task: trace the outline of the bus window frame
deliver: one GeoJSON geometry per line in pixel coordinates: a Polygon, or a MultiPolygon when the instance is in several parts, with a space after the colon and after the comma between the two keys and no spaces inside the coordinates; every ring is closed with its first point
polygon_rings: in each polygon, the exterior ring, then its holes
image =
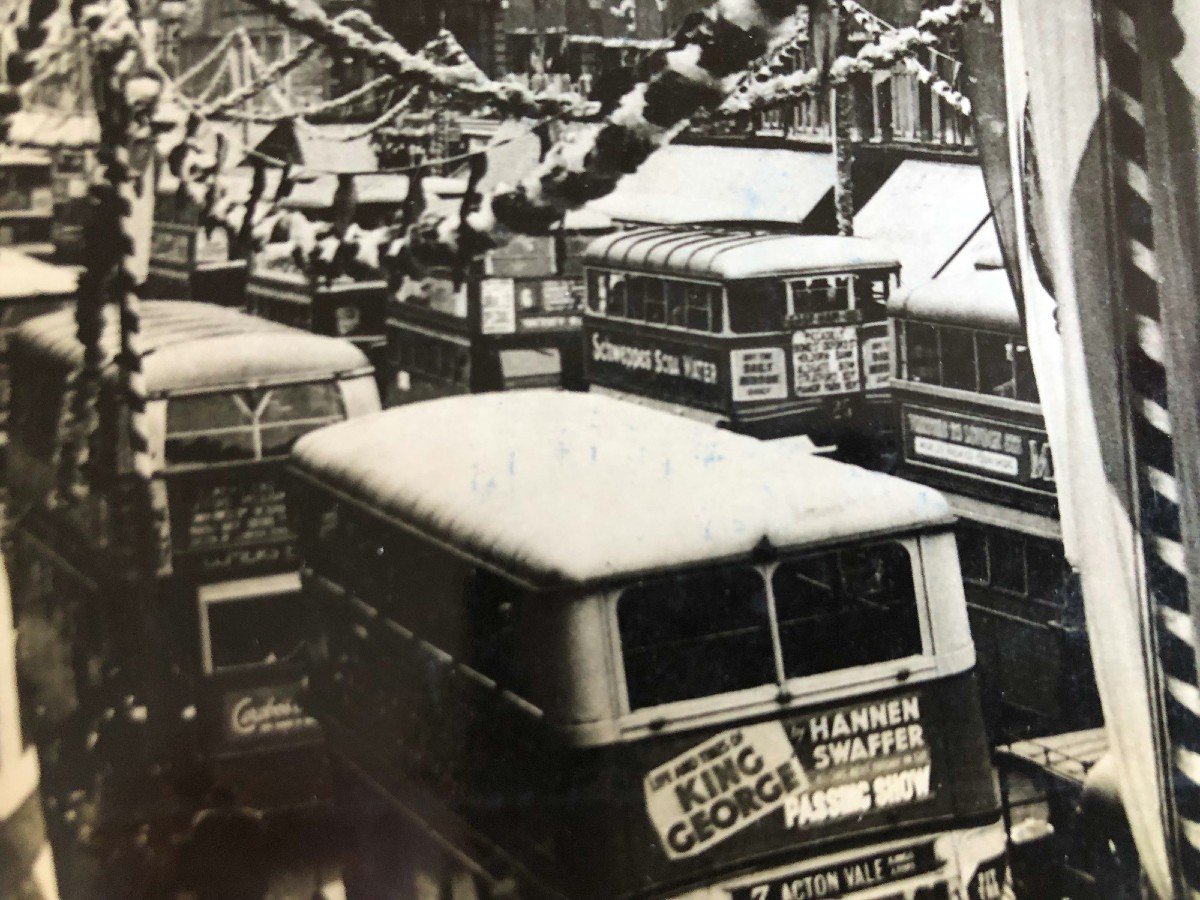
{"type": "MultiPolygon", "coordinates": [[[[302,591],[300,573],[296,571],[198,585],[196,593],[196,612],[200,636],[201,652],[200,661],[203,674],[207,677],[218,676],[283,665],[298,654],[294,651],[290,656],[271,662],[249,663],[215,668],[212,659],[212,635],[207,613],[209,607],[223,603],[249,601],[292,593],[300,595],[302,591]]],[[[302,614],[299,608],[300,598],[297,602],[297,615],[302,614]]],[[[304,650],[302,643],[297,646],[298,651],[304,650]]]]}
{"type": "Polygon", "coordinates": [[[784,678],[780,650],[776,650],[776,667],[779,677],[777,683],[631,710],[617,611],[622,594],[633,582],[624,583],[604,593],[608,665],[613,674],[616,728],[626,738],[707,726],[730,719],[773,713],[796,706],[806,707],[865,694],[894,686],[902,680],[910,684],[935,676],[940,667],[923,548],[925,540],[935,536],[931,533],[875,534],[860,541],[842,541],[790,551],[769,563],[757,564],[732,560],[721,565],[752,565],[765,580],[773,648],[780,648],[776,602],[770,581],[777,566],[814,553],[833,552],[860,544],[898,543],[908,552],[913,574],[913,585],[922,645],[921,654],[802,677],[784,678]],[[787,705],[780,703],[786,695],[787,705]]]}
{"type": "Polygon", "coordinates": [[[272,391],[282,388],[314,384],[329,384],[333,386],[341,409],[341,417],[336,419],[317,417],[270,424],[280,428],[320,421],[318,428],[350,419],[347,397],[342,385],[360,376],[357,371],[296,380],[258,381],[189,390],[173,390],[155,399],[163,401],[162,417],[161,470],[164,474],[171,475],[284,461],[288,458],[288,453],[263,455],[260,415],[265,410],[272,391]],[[246,412],[248,408],[239,393],[254,390],[265,391],[257,410],[252,411],[253,421],[245,426],[211,429],[196,431],[170,432],[169,427],[169,407],[172,400],[217,395],[230,395],[241,411],[246,412]],[[172,437],[224,433],[232,433],[248,430],[254,435],[255,458],[204,462],[171,463],[167,454],[167,443],[172,437]]]}
{"type": "MultiPolygon", "coordinates": [[[[726,287],[723,282],[699,279],[682,276],[619,270],[588,265],[585,269],[587,278],[584,314],[604,321],[626,323],[683,334],[711,337],[744,337],[732,333],[728,328],[727,297],[726,287]],[[615,275],[630,278],[653,278],[663,285],[663,305],[665,321],[661,323],[648,321],[644,316],[640,318],[612,314],[608,308],[608,302],[612,295],[611,284],[605,279],[603,291],[592,292],[592,279],[596,278],[598,287],[600,275],[608,278],[615,275]],[[670,320],[670,306],[667,297],[668,286],[671,282],[703,286],[716,290],[715,304],[711,299],[708,308],[711,323],[720,327],[707,330],[672,324],[670,320]],[[594,307],[592,299],[595,293],[603,293],[603,301],[594,307]],[[719,323],[712,323],[714,313],[720,319],[719,323]]],[[[683,304],[685,323],[692,308],[685,298],[683,304]]],[[[628,310],[628,293],[625,306],[628,310]]]]}
{"type": "Polygon", "coordinates": [[[893,369],[895,380],[906,386],[911,386],[921,390],[995,406],[1011,406],[1019,411],[1040,412],[1040,399],[1023,399],[1016,396],[1020,381],[1018,357],[1023,353],[1028,356],[1028,342],[1020,335],[1000,330],[897,317],[893,317],[893,369]],[[1014,397],[980,391],[982,379],[978,339],[981,335],[1004,338],[1008,349],[1008,363],[1013,376],[1014,397]],[[944,334],[945,329],[953,329],[970,334],[974,357],[974,372],[976,388],[972,390],[946,385],[945,369],[944,334]],[[910,377],[909,325],[916,325],[934,330],[937,346],[936,351],[938,382],[916,381],[910,377]]]}

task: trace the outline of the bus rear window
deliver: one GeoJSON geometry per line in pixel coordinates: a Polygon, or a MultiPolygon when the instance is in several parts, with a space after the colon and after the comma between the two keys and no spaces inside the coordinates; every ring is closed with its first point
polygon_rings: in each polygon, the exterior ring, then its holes
{"type": "Polygon", "coordinates": [[[636,709],[761,686],[776,681],[765,586],[761,575],[753,568],[745,567],[712,572],[688,574],[645,582],[624,590],[617,609],[630,707],[636,709]]]}
{"type": "Polygon", "coordinates": [[[803,677],[898,659],[923,652],[911,561],[907,551],[899,544],[887,543],[864,547],[855,547],[808,556],[779,564],[772,579],[785,674],[788,678],[803,677]]]}
{"type": "Polygon", "coordinates": [[[302,434],[345,418],[341,396],[336,384],[328,381],[280,386],[267,389],[235,391],[171,398],[167,407],[166,461],[168,465],[246,461],[284,455],[302,434]]]}

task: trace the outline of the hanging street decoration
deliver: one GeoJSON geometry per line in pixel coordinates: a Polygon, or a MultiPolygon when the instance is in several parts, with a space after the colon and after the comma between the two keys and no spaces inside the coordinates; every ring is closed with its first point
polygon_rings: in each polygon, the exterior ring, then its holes
{"type": "MultiPolygon", "coordinates": [[[[971,115],[971,105],[969,99],[944,79],[937,75],[913,56],[906,56],[899,65],[906,73],[915,76],[921,83],[929,86],[931,91],[950,106],[964,115],[971,115]]],[[[842,7],[855,18],[858,25],[874,40],[880,39],[883,35],[898,30],[862,6],[857,0],[842,0],[842,7]]]]}

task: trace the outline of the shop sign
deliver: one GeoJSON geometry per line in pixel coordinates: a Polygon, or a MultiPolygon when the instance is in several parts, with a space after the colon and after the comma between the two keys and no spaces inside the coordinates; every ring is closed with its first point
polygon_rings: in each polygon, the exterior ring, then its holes
{"type": "Polygon", "coordinates": [[[516,328],[516,292],[513,279],[493,278],[485,278],[480,282],[481,328],[482,333],[487,335],[515,333],[516,328]]]}
{"type": "Polygon", "coordinates": [[[826,898],[837,898],[904,879],[916,877],[936,871],[942,865],[931,842],[917,846],[878,852],[781,876],[730,891],[733,900],[822,900],[826,898]]]}
{"type": "Polygon", "coordinates": [[[826,396],[857,392],[860,388],[858,329],[853,325],[811,328],[793,333],[793,360],[795,392],[798,397],[826,396]]]}
{"type": "Polygon", "coordinates": [[[720,365],[715,351],[671,341],[652,340],[640,335],[632,335],[598,329],[587,332],[586,360],[588,376],[598,383],[641,395],[669,401],[693,403],[707,407],[723,406],[726,395],[723,389],[720,365]]]}
{"type": "MultiPolygon", "coordinates": [[[[846,821],[859,823],[933,800],[937,789],[921,694],[914,692],[722,732],[651,770],[644,780],[647,811],[668,859],[696,856],[774,813],[779,828],[796,833],[799,841],[804,834],[846,821]]],[[[886,870],[872,864],[861,872],[873,879],[886,870]]]]}
{"type": "Polygon", "coordinates": [[[1046,431],[982,417],[906,405],[902,406],[902,424],[906,459],[910,462],[932,468],[1004,482],[1052,495],[1055,491],[1054,467],[1046,431]]]}
{"type": "Polygon", "coordinates": [[[734,402],[786,399],[787,394],[785,353],[782,348],[757,348],[753,349],[740,349],[731,351],[731,382],[734,402]]]}
{"type": "Polygon", "coordinates": [[[256,687],[225,693],[223,700],[223,734],[230,743],[253,742],[282,738],[291,738],[310,734],[319,728],[317,722],[303,711],[297,701],[298,686],[294,684],[265,687],[256,687]]]}

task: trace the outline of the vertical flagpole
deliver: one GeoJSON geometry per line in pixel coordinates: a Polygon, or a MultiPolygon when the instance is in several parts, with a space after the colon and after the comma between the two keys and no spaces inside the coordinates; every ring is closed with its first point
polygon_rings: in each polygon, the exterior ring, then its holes
{"type": "Polygon", "coordinates": [[[1181,522],[1179,481],[1176,476],[1176,419],[1168,399],[1168,381],[1186,374],[1169,372],[1160,291],[1161,278],[1155,229],[1156,207],[1170,201],[1152,187],[1147,153],[1147,112],[1142,62],[1147,51],[1139,24],[1146,5],[1132,0],[1100,0],[1100,47],[1107,83],[1106,110],[1120,289],[1118,313],[1125,344],[1125,374],[1129,392],[1129,428],[1141,542],[1142,569],[1148,605],[1149,641],[1161,690],[1165,780],[1164,814],[1175,896],[1192,897],[1200,894],[1200,719],[1195,650],[1181,522]]]}

